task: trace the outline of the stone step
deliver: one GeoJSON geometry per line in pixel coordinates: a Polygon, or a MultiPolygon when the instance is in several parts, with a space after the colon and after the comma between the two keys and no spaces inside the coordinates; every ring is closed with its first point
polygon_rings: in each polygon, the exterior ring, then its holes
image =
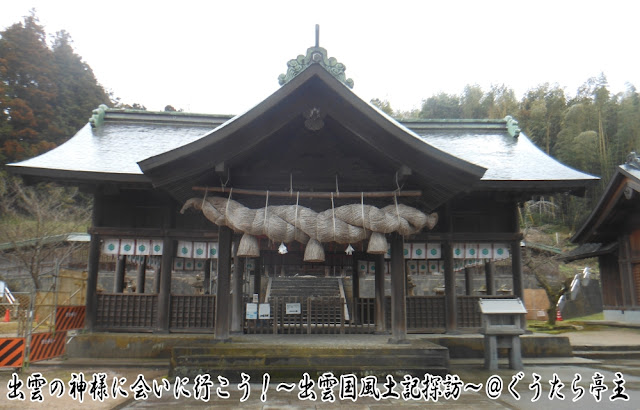
{"type": "Polygon", "coordinates": [[[247,345],[231,343],[173,348],[170,369],[170,377],[176,376],[193,378],[199,374],[207,373],[213,376],[220,375],[239,382],[241,373],[246,373],[254,380],[261,380],[263,373],[269,373],[273,381],[299,381],[305,372],[314,379],[326,372],[332,372],[336,376],[341,374],[372,375],[384,377],[388,374],[401,377],[408,374],[421,378],[426,373],[446,375],[449,365],[448,349],[430,343],[414,342],[406,345],[393,345],[385,344],[361,346],[305,346],[262,344],[247,345]]]}
{"type": "Polygon", "coordinates": [[[640,350],[630,350],[632,351],[624,350],[582,350],[574,350],[574,356],[592,359],[640,359],[640,350]]]}
{"type": "Polygon", "coordinates": [[[640,345],[636,344],[637,345],[572,345],[574,351],[636,351],[640,350],[640,345]]]}

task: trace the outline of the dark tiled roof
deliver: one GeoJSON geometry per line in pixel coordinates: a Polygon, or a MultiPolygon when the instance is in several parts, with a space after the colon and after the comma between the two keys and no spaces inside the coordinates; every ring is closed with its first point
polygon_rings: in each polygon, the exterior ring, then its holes
{"type": "Polygon", "coordinates": [[[68,171],[74,174],[85,173],[87,179],[103,179],[93,174],[115,174],[143,176],[137,162],[152,156],[181,146],[197,139],[230,119],[230,116],[211,116],[174,113],[162,113],[116,110],[107,110],[103,124],[95,128],[88,124],[64,144],[44,154],[10,166],[18,173],[24,173],[29,169],[41,170],[42,175],[48,170],[68,171]]]}
{"type": "MultiPolygon", "coordinates": [[[[95,128],[88,124],[66,143],[42,155],[10,166],[17,173],[45,176],[53,170],[59,179],[69,175],[83,175],[83,179],[108,180],[110,176],[133,176],[139,181],[147,181],[137,162],[188,144],[218,128],[233,122],[232,116],[201,115],[197,114],[141,112],[108,109],[103,124],[95,128]]],[[[567,167],[541,151],[522,132],[516,139],[510,135],[504,120],[434,120],[406,122],[398,124],[434,147],[461,159],[487,169],[481,180],[481,184],[496,182],[560,181],[576,185],[582,185],[598,179],[567,167]]]]}
{"type": "Polygon", "coordinates": [[[481,181],[578,181],[585,180],[594,181],[598,178],[573,169],[559,162],[536,147],[527,136],[522,133],[516,138],[512,137],[505,129],[474,129],[462,125],[458,129],[442,130],[416,129],[415,132],[419,134],[425,142],[467,161],[483,167],[488,168],[481,181]]]}
{"type": "Polygon", "coordinates": [[[609,244],[593,243],[587,243],[583,244],[572,250],[565,253],[556,259],[568,262],[589,258],[595,257],[613,252],[617,249],[618,243],[614,242],[609,244]]]}

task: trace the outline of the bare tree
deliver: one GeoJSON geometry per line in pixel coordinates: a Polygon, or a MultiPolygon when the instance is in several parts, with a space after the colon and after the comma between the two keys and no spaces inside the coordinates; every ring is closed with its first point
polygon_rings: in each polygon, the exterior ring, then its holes
{"type": "Polygon", "coordinates": [[[523,259],[524,265],[534,276],[539,286],[544,289],[549,301],[550,305],[547,310],[548,318],[548,324],[553,326],[556,322],[557,312],[557,303],[561,296],[568,292],[572,277],[567,277],[562,274],[558,266],[559,262],[547,256],[534,256],[528,253],[523,259]]]}
{"type": "Polygon", "coordinates": [[[79,202],[79,194],[76,188],[61,187],[53,184],[42,184],[35,186],[26,186],[18,179],[5,179],[3,189],[5,191],[0,199],[0,209],[2,213],[0,220],[0,242],[5,242],[4,257],[27,271],[31,278],[36,291],[41,289],[41,277],[46,266],[61,266],[74,250],[74,246],[66,242],[60,235],[71,232],[86,231],[91,207],[79,202]]]}

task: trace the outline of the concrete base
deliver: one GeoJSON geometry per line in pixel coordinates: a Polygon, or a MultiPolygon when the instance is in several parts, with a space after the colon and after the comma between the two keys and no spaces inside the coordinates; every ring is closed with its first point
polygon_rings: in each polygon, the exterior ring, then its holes
{"type": "Polygon", "coordinates": [[[423,378],[425,373],[444,376],[448,373],[449,357],[447,349],[422,339],[408,340],[406,344],[389,345],[384,338],[372,336],[354,338],[350,336],[337,338],[333,336],[288,335],[284,337],[278,336],[264,336],[259,340],[247,338],[238,338],[233,343],[227,344],[176,347],[172,349],[169,377],[188,377],[192,379],[201,374],[210,374],[214,380],[215,376],[223,376],[234,382],[241,380],[241,373],[248,374],[252,380],[262,380],[263,374],[268,373],[273,381],[299,381],[305,372],[314,380],[326,372],[331,372],[336,376],[343,374],[353,374],[357,376],[376,375],[380,379],[389,374],[399,379],[407,375],[423,378]]]}
{"type": "MultiPolygon", "coordinates": [[[[151,359],[170,358],[172,348],[179,346],[197,346],[215,343],[214,335],[181,334],[98,333],[84,333],[73,337],[67,345],[66,354],[68,358],[112,358],[151,359]]],[[[277,340],[281,343],[311,343],[315,340],[320,343],[365,345],[371,342],[380,343],[387,347],[394,346],[388,344],[389,334],[375,335],[240,335],[232,338],[232,345],[241,341],[259,343],[277,340]]],[[[484,358],[484,343],[483,335],[477,334],[447,335],[432,334],[428,335],[407,335],[407,341],[424,340],[448,349],[451,358],[484,358]]],[[[523,357],[573,357],[572,348],[567,337],[563,336],[534,334],[521,336],[522,353],[523,357]]],[[[507,352],[499,352],[501,356],[507,352]]]]}
{"type": "MultiPolygon", "coordinates": [[[[524,335],[520,337],[522,357],[569,357],[573,356],[572,347],[567,337],[561,336],[535,334],[537,335],[524,335]]],[[[449,348],[449,353],[451,358],[484,358],[484,339],[483,335],[473,334],[475,335],[445,336],[434,337],[429,339],[437,344],[449,348]]],[[[499,357],[508,357],[506,349],[499,349],[499,357]]]]}
{"type": "Polygon", "coordinates": [[[625,323],[640,324],[640,310],[604,310],[604,320],[607,321],[621,322],[625,323]]]}

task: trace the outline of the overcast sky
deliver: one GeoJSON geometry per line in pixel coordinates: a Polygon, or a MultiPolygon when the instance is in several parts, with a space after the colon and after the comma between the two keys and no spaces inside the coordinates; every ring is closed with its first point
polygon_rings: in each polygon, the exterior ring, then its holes
{"type": "Polygon", "coordinates": [[[613,92],[625,91],[627,82],[640,87],[640,53],[637,47],[639,7],[634,1],[452,1],[242,1],[85,1],[18,0],[1,2],[0,29],[20,21],[33,7],[48,34],[64,29],[70,33],[77,53],[91,66],[99,82],[125,103],[141,103],[151,110],[161,110],[168,104],[186,111],[238,115],[260,102],[279,87],[276,77],[286,71],[286,62],[315,44],[315,23],[320,24],[320,45],[347,67],[346,74],[355,81],[354,91],[366,101],[375,98],[388,99],[394,109],[406,110],[419,107],[422,100],[440,91],[459,94],[466,84],[478,84],[486,90],[492,84],[504,84],[513,88],[519,98],[529,89],[545,82],[558,83],[571,95],[589,78],[604,72],[613,92]]]}

